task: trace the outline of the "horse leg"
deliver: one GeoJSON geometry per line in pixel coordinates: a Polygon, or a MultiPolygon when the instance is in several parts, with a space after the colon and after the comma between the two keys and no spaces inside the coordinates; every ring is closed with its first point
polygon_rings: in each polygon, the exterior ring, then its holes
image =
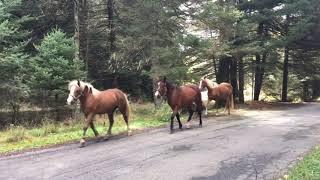
{"type": "Polygon", "coordinates": [[[96,137],[100,135],[99,134],[94,125],[93,120],[90,124],[91,129],[93,130],[94,134],[96,137]]]}
{"type": "Polygon", "coordinates": [[[173,132],[173,120],[175,116],[175,115],[174,111],[171,116],[170,125],[170,134],[174,133],[173,132]]]}
{"type": "Polygon", "coordinates": [[[216,111],[216,115],[218,113],[219,107],[219,103],[215,103],[216,111]]]}
{"type": "Polygon", "coordinates": [[[109,113],[111,114],[108,114],[109,123],[109,127],[107,132],[107,136],[103,139],[106,140],[110,137],[112,133],[112,129],[114,121],[113,113],[109,113]]]}
{"type": "Polygon", "coordinates": [[[178,112],[176,115],[176,119],[177,118],[179,125],[179,129],[182,129],[182,124],[180,120],[180,116],[178,112]]]}
{"type": "Polygon", "coordinates": [[[85,142],[85,140],[86,132],[88,128],[92,121],[93,116],[94,115],[90,114],[86,116],[85,125],[84,123],[83,132],[83,136],[81,140],[80,141],[80,147],[84,147],[85,145],[86,140],[85,142]]]}
{"type": "Polygon", "coordinates": [[[231,104],[230,99],[230,95],[227,99],[227,103],[228,102],[226,107],[228,108],[228,115],[230,115],[230,108],[231,104]]]}
{"type": "Polygon", "coordinates": [[[199,127],[202,127],[202,109],[198,107],[197,109],[199,117],[199,127]]]}
{"type": "Polygon", "coordinates": [[[186,126],[188,127],[186,128],[190,128],[190,121],[194,112],[191,107],[189,108],[188,109],[189,115],[186,126]]]}
{"type": "Polygon", "coordinates": [[[205,114],[207,117],[208,113],[208,107],[210,103],[210,101],[209,99],[206,103],[205,110],[205,114]]]}
{"type": "Polygon", "coordinates": [[[175,118],[178,112],[177,107],[173,112],[171,116],[170,127],[170,134],[174,133],[173,132],[173,128],[174,124],[172,123],[174,123],[173,119],[174,121],[174,116],[175,118]]]}
{"type": "MultiPolygon", "coordinates": [[[[91,128],[94,133],[95,137],[98,137],[99,135],[99,134],[94,125],[93,120],[90,124],[90,126],[91,128]]],[[[100,138],[96,139],[99,140],[99,139],[100,138]]]]}

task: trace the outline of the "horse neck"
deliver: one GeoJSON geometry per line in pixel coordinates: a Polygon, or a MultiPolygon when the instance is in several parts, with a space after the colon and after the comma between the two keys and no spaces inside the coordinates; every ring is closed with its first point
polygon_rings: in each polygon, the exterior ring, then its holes
{"type": "Polygon", "coordinates": [[[88,95],[84,96],[80,96],[79,101],[80,99],[80,104],[82,109],[86,108],[86,105],[88,101],[92,98],[93,98],[93,95],[88,95]]]}
{"type": "Polygon", "coordinates": [[[93,87],[92,88],[92,92],[93,96],[97,96],[100,92],[99,90],[93,87]]]}
{"type": "Polygon", "coordinates": [[[219,88],[216,86],[211,88],[209,87],[207,87],[209,96],[211,96],[211,98],[217,98],[218,97],[220,93],[219,92],[219,88]]]}
{"type": "MultiPolygon", "coordinates": [[[[99,90],[95,88],[90,84],[85,84],[88,86],[92,88],[92,95],[95,96],[99,94],[101,92],[99,90]]],[[[84,89],[84,87],[82,87],[82,92],[84,89]]]]}
{"type": "Polygon", "coordinates": [[[168,94],[166,94],[168,98],[169,100],[173,94],[173,93],[177,88],[178,90],[178,87],[170,83],[166,83],[167,92],[166,93],[168,94]]]}
{"type": "Polygon", "coordinates": [[[208,90],[209,91],[214,89],[214,86],[210,87],[212,86],[208,85],[208,82],[206,80],[205,86],[208,90]]]}
{"type": "Polygon", "coordinates": [[[87,100],[87,97],[83,96],[80,96],[79,99],[81,107],[83,107],[85,104],[87,100]]]}

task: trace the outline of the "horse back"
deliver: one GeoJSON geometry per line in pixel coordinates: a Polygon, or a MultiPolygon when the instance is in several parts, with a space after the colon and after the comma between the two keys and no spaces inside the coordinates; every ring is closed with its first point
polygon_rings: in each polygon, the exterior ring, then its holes
{"type": "Polygon", "coordinates": [[[211,89],[208,90],[208,93],[209,99],[214,100],[224,100],[228,98],[233,92],[233,88],[231,84],[227,83],[223,82],[225,83],[221,83],[211,89]]]}
{"type": "Polygon", "coordinates": [[[230,95],[233,93],[233,88],[231,84],[229,83],[221,83],[220,85],[219,83],[220,89],[221,90],[223,94],[230,95]]]}
{"type": "Polygon", "coordinates": [[[100,91],[100,93],[99,94],[95,96],[95,98],[97,102],[97,107],[98,111],[102,111],[109,112],[113,111],[113,110],[121,105],[121,103],[125,103],[125,95],[121,90],[117,89],[107,89],[109,90],[100,91]]]}
{"type": "Polygon", "coordinates": [[[222,86],[227,88],[232,91],[233,89],[232,85],[229,83],[224,82],[218,85],[221,86],[222,86]]]}
{"type": "Polygon", "coordinates": [[[198,104],[196,105],[200,105],[202,104],[201,97],[201,92],[197,85],[185,85],[180,87],[180,93],[181,93],[180,97],[181,104],[184,106],[189,106],[193,104],[194,103],[198,104]]]}

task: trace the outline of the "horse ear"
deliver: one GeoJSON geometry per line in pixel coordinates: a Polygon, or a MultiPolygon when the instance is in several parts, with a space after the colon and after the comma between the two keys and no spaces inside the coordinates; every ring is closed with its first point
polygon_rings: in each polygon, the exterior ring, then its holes
{"type": "Polygon", "coordinates": [[[77,79],[77,83],[80,88],[81,86],[80,85],[80,81],[78,80],[77,79]]]}
{"type": "Polygon", "coordinates": [[[84,90],[84,92],[83,90],[84,94],[88,93],[89,90],[87,85],[85,85],[84,90]]]}
{"type": "Polygon", "coordinates": [[[89,92],[90,93],[92,94],[92,87],[90,87],[89,92]]]}

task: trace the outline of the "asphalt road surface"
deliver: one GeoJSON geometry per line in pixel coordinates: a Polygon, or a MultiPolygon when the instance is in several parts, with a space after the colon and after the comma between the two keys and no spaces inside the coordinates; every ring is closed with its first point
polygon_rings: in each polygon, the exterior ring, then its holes
{"type": "Polygon", "coordinates": [[[274,111],[251,111],[237,115],[210,118],[204,120],[203,128],[197,128],[197,119],[193,120],[194,124],[192,129],[177,131],[173,134],[169,134],[169,128],[161,128],[129,137],[112,139],[104,142],[90,144],[84,148],[78,148],[78,144],[74,144],[12,156],[0,158],[0,179],[121,179],[146,180],[157,179],[192,179],[197,180],[210,179],[214,180],[255,179],[276,179],[302,155],[320,143],[320,104],[308,104],[301,107],[288,110],[274,111]]]}

